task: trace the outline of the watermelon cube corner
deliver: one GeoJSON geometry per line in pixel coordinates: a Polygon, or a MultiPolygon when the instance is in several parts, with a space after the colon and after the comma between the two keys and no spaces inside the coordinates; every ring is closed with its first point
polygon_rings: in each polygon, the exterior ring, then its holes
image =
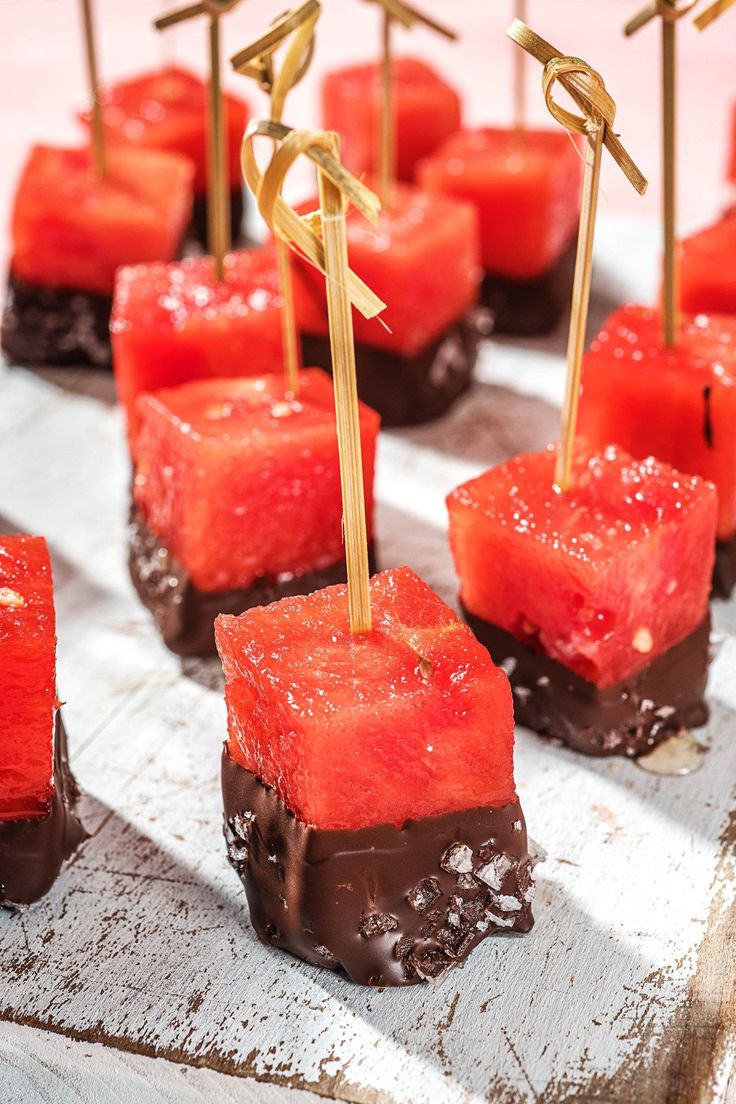
{"type": "Polygon", "coordinates": [[[680,310],[687,315],[712,314],[736,315],[736,277],[733,260],[736,255],[736,213],[731,211],[712,224],[682,240],[679,247],[680,310]]]}

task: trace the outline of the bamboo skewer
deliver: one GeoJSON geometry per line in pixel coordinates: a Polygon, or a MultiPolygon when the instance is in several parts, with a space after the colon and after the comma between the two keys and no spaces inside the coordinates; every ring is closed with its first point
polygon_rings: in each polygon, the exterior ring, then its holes
{"type": "Polygon", "coordinates": [[[343,169],[338,159],[339,144],[335,133],[296,131],[271,121],[251,124],[243,141],[242,158],[245,177],[256,197],[261,214],[276,236],[302,252],[325,274],[334,383],[347,570],[350,629],[353,634],[370,632],[371,622],[367,533],[351,302],[368,317],[374,317],[385,305],[349,270],[344,200],[349,200],[371,221],[376,222],[380,206],[378,197],[343,169]],[[318,168],[320,207],[318,215],[300,217],[280,197],[284,179],[295,160],[304,153],[318,168]],[[259,135],[270,137],[276,145],[267,170],[261,175],[254,156],[253,141],[259,135]],[[320,233],[314,231],[319,217],[320,233]]]}
{"type": "Polygon", "coordinates": [[[555,484],[562,493],[570,489],[581,374],[589,306],[593,251],[603,148],[607,148],[640,195],[646,190],[647,182],[613,133],[616,106],[599,73],[581,59],[562,55],[519,20],[514,20],[507,32],[510,38],[544,65],[542,84],[546,104],[553,117],[567,129],[586,137],[585,165],[567,352],[566,388],[561,420],[561,441],[555,468],[555,484]],[[556,82],[560,83],[580,109],[583,115],[576,115],[560,106],[553,98],[553,89],[556,82]]]}
{"type": "Polygon", "coordinates": [[[85,54],[91,105],[92,143],[93,160],[96,173],[100,176],[104,176],[106,165],[106,156],[103,114],[99,96],[99,87],[94,28],[92,5],[92,0],[82,0],[82,12],[85,54]]]}
{"type": "MultiPolygon", "coordinates": [[[[231,63],[236,72],[253,77],[270,96],[270,121],[281,123],[288,93],[305,75],[313,54],[315,29],[321,10],[318,0],[307,0],[301,6],[281,17],[267,33],[231,58],[231,63]],[[276,49],[289,35],[293,36],[280,70],[275,72],[273,56],[276,49]]],[[[287,390],[294,396],[298,396],[300,359],[298,334],[295,312],[291,259],[287,244],[277,237],[276,248],[280,287],[283,303],[281,315],[282,338],[287,390]]]]}
{"type": "MultiPolygon", "coordinates": [[[[514,130],[517,137],[522,137],[527,124],[526,89],[526,60],[524,51],[516,50],[513,56],[513,114],[514,130]]],[[[517,20],[526,23],[526,13],[527,5],[526,0],[515,0],[515,15],[517,20]]]]}
{"type": "Polygon", "coordinates": [[[699,31],[703,31],[721,15],[731,8],[736,2],[736,0],[717,0],[697,16],[693,21],[694,25],[699,31]]]}

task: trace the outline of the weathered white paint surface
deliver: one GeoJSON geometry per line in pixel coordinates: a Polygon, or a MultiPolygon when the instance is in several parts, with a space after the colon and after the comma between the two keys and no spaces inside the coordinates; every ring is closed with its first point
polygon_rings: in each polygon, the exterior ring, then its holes
{"type": "MultiPolygon", "coordinates": [[[[736,640],[727,634],[714,664],[711,685],[712,720],[703,737],[711,748],[699,773],[683,779],[654,778],[627,762],[595,762],[552,747],[523,731],[518,736],[518,782],[530,830],[551,855],[540,871],[536,929],[527,938],[489,940],[463,969],[438,986],[372,993],[260,946],[250,930],[242,890],[225,861],[220,829],[219,752],[224,732],[224,710],[217,664],[181,663],[161,646],[126,577],[124,539],[127,469],[118,410],[20,370],[3,370],[0,380],[0,505],[5,527],[44,533],[53,547],[59,622],[59,681],[77,776],[87,794],[82,812],[93,835],[47,899],[21,916],[0,916],[0,1019],[27,1025],[0,1033],[0,1100],[42,1098],[43,1076],[16,1056],[31,1045],[53,1079],[75,1068],[81,1101],[102,1100],[94,1087],[115,1067],[119,1100],[142,1100],[139,1078],[154,1079],[163,1099],[194,1100],[206,1092],[228,1100],[224,1089],[168,1066],[58,1040],[34,1026],[80,1040],[103,1040],[126,1051],[304,1088],[347,1100],[426,1104],[474,1101],[687,1099],[661,1078],[688,1078],[672,1072],[694,1031],[714,1053],[713,1078],[698,1077],[698,1100],[727,1100],[735,1044],[726,1009],[736,974],[732,957],[718,959],[736,935],[729,823],[736,772],[736,640]]],[[[442,424],[385,436],[378,473],[381,564],[410,563],[451,602],[456,589],[446,544],[444,494],[460,480],[518,449],[540,446],[555,435],[565,335],[526,348],[495,341],[484,354],[478,386],[442,424]]],[[[613,283],[607,272],[641,254],[641,227],[615,224],[603,236],[595,324],[613,303],[650,285],[651,270],[637,266],[627,288],[613,283]]],[[[736,630],[735,604],[716,606],[716,623],[726,633],[736,630]]]]}

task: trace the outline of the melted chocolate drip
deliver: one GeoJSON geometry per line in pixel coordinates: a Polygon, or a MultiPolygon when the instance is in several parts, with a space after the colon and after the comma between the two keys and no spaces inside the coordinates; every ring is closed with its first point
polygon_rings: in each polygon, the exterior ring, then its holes
{"type": "MultiPolygon", "coordinates": [[[[378,412],[384,427],[413,425],[428,422],[445,414],[459,396],[470,387],[480,338],[489,335],[493,328],[492,315],[486,310],[476,308],[446,330],[442,336],[413,357],[407,357],[360,342],[356,343],[356,367],[358,390],[361,400],[378,412]]],[[[332,371],[329,338],[305,334],[302,338],[302,363],[318,365],[332,371]]]]}
{"type": "Polygon", "coordinates": [[[573,238],[563,254],[547,273],[532,280],[514,280],[490,272],[486,273],[482,287],[481,300],[495,315],[495,333],[522,336],[542,335],[554,329],[569,305],[572,287],[577,240],[573,238]]]}
{"type": "Polygon", "coordinates": [[[477,808],[409,821],[401,828],[385,824],[354,830],[318,829],[299,820],[272,791],[249,772],[232,761],[225,750],[222,763],[222,782],[228,858],[246,888],[252,925],[263,943],[286,950],[314,965],[343,972],[354,981],[368,986],[404,986],[439,977],[464,960],[485,937],[503,932],[527,933],[532,927],[533,864],[542,854],[531,855],[523,815],[518,800],[501,808],[477,808]]]}
{"type": "Polygon", "coordinates": [[[60,712],[57,711],[54,734],[54,771],[55,787],[49,812],[45,817],[0,822],[0,905],[21,908],[34,902],[46,894],[53,884],[63,864],[88,836],[76,814],[79,790],[69,767],[67,755],[67,739],[60,712]]]}
{"type": "MultiPolygon", "coordinates": [[[[151,613],[167,647],[179,656],[215,657],[214,619],[220,614],[239,614],[252,607],[270,604],[284,597],[307,594],[324,587],[348,581],[345,561],[301,574],[285,577],[262,576],[248,587],[216,592],[206,592],[199,589],[162,539],[150,530],[133,505],[129,525],[129,568],[131,579],[142,602],[151,613]]],[[[373,544],[369,548],[369,566],[372,574],[376,569],[373,544]]]]}
{"type": "Polygon", "coordinates": [[[109,328],[112,296],[79,290],[35,286],[21,279],[10,271],[0,341],[4,354],[12,362],[29,366],[88,366],[98,368],[111,368],[111,353],[109,328]]]}
{"type": "Polygon", "coordinates": [[[708,614],[695,631],[652,661],[648,667],[610,687],[600,688],[545,654],[533,651],[511,634],[471,614],[463,608],[465,619],[478,639],[489,651],[495,663],[506,668],[514,693],[515,716],[518,723],[542,735],[556,739],[576,750],[592,756],[636,756],[646,753],[681,728],[697,727],[707,723],[709,712],[704,697],[708,676],[710,618],[708,614]]]}
{"type": "Polygon", "coordinates": [[[718,540],[716,544],[716,554],[713,574],[712,593],[715,598],[729,599],[736,585],[736,534],[727,540],[718,540]]]}

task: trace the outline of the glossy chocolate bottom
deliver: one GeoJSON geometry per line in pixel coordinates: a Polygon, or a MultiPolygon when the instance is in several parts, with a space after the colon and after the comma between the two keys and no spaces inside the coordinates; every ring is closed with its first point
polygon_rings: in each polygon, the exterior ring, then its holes
{"type": "Polygon", "coordinates": [[[49,812],[45,817],[0,822],[0,906],[21,908],[36,901],[47,893],[56,879],[63,864],[88,836],[75,813],[79,791],[68,764],[66,735],[60,713],[57,711],[54,734],[54,770],[55,788],[49,812]]]}
{"type": "Polygon", "coordinates": [[[109,330],[112,296],[79,290],[41,287],[24,282],[11,271],[8,278],[8,288],[3,314],[0,342],[3,352],[10,362],[28,366],[88,366],[107,369],[112,365],[109,330]]]}
{"type": "MultiPolygon", "coordinates": [[[[142,602],[151,612],[166,646],[176,654],[189,657],[207,657],[216,655],[213,620],[220,614],[239,614],[252,607],[269,604],[288,596],[308,594],[324,587],[347,581],[346,565],[344,561],[301,574],[285,577],[263,576],[248,587],[216,592],[206,592],[199,589],[162,539],[152,532],[133,507],[129,525],[129,568],[131,579],[142,602]]],[[[369,550],[371,574],[376,570],[372,544],[369,550]]]]}
{"type": "Polygon", "coordinates": [[[531,649],[507,632],[471,614],[463,608],[465,619],[478,639],[488,650],[495,663],[506,668],[514,693],[515,716],[518,723],[544,736],[551,737],[580,752],[594,756],[623,755],[633,757],[646,753],[681,728],[699,727],[707,722],[709,712],[704,697],[708,677],[710,620],[709,614],[694,632],[654,660],[647,668],[610,687],[600,688],[557,661],[531,649]]]}
{"type": "Polygon", "coordinates": [[[736,585],[736,535],[727,540],[718,540],[716,546],[716,555],[713,574],[712,593],[715,598],[729,599],[736,585]]]}
{"type": "Polygon", "coordinates": [[[533,864],[523,814],[518,801],[501,808],[477,808],[409,821],[401,828],[386,824],[354,830],[316,829],[298,819],[271,790],[250,773],[232,761],[225,750],[221,767],[228,858],[245,886],[253,928],[264,943],[287,951],[314,965],[341,971],[354,981],[368,986],[403,986],[439,977],[464,960],[485,937],[507,931],[524,933],[532,929],[533,864]]]}
{"type": "MultiPolygon", "coordinates": [[[[195,193],[193,200],[192,217],[190,229],[191,235],[202,247],[206,251],[208,251],[208,206],[206,193],[195,193]]],[[[230,190],[229,197],[231,236],[233,245],[237,245],[241,239],[243,233],[244,199],[243,189],[239,187],[230,190]]]]}
{"type": "MultiPolygon", "coordinates": [[[[415,356],[407,357],[363,343],[356,343],[356,369],[359,397],[379,413],[384,427],[413,425],[428,422],[445,414],[459,396],[469,388],[472,379],[480,338],[490,334],[493,328],[491,314],[479,307],[447,329],[442,336],[415,356]]],[[[330,341],[325,337],[302,335],[302,363],[321,366],[331,371],[330,341]]]]}
{"type": "Polygon", "coordinates": [[[491,310],[495,318],[494,333],[521,336],[531,336],[544,334],[554,329],[569,305],[571,294],[577,241],[574,237],[563,254],[548,272],[537,278],[529,280],[514,280],[490,272],[486,273],[482,287],[481,302],[491,310]]]}

